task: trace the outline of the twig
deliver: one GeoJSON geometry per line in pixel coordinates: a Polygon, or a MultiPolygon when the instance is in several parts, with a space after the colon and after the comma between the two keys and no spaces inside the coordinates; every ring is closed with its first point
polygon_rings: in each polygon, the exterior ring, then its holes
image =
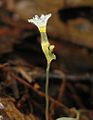
{"type": "Polygon", "coordinates": [[[64,73],[60,71],[59,73],[62,78],[61,87],[60,85],[59,94],[57,100],[60,102],[62,102],[62,97],[63,97],[66,84],[66,78],[64,73]]]}

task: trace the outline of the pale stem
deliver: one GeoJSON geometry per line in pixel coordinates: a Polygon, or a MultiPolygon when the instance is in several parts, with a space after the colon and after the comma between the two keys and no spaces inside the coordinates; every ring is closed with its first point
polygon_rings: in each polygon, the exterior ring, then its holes
{"type": "Polygon", "coordinates": [[[46,80],[45,89],[45,93],[46,105],[46,106],[45,110],[46,108],[45,113],[46,120],[49,120],[49,112],[48,114],[49,106],[49,97],[48,92],[49,80],[49,75],[50,63],[47,63],[46,74],[46,80]]]}

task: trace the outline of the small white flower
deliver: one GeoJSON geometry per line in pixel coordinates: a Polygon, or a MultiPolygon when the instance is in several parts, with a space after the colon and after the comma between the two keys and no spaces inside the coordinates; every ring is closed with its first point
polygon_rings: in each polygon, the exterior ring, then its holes
{"type": "Polygon", "coordinates": [[[46,27],[48,19],[51,17],[51,12],[50,14],[44,15],[43,14],[39,17],[38,15],[34,15],[36,16],[32,18],[34,19],[28,19],[28,22],[30,22],[36,25],[40,31],[41,32],[47,29],[46,28],[46,27]]]}

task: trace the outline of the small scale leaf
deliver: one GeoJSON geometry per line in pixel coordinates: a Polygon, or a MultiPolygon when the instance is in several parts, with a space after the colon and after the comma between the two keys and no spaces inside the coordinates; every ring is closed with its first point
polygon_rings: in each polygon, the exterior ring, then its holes
{"type": "Polygon", "coordinates": [[[78,120],[76,118],[64,117],[56,119],[57,120],[78,120]]]}

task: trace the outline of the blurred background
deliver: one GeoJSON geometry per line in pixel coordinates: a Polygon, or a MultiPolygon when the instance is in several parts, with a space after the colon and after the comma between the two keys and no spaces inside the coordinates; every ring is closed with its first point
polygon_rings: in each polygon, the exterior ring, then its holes
{"type": "Polygon", "coordinates": [[[50,43],[55,45],[55,49],[54,51],[57,57],[56,61],[53,61],[51,65],[50,76],[49,92],[50,100],[50,104],[49,111],[50,109],[49,119],[53,120],[59,117],[68,116],[75,117],[75,113],[73,107],[76,109],[81,110],[80,115],[80,120],[93,120],[93,0],[33,0],[0,0],[0,102],[5,105],[5,109],[0,113],[6,120],[8,119],[13,120],[13,119],[17,120],[21,119],[26,120],[32,120],[30,119],[40,120],[38,119],[44,120],[45,112],[44,113],[45,101],[45,96],[44,92],[46,60],[41,49],[40,42],[40,34],[36,26],[27,22],[27,19],[31,18],[35,15],[38,15],[52,13],[52,17],[49,19],[47,27],[47,33],[50,43]],[[6,105],[9,104],[9,106],[6,105]]]}

